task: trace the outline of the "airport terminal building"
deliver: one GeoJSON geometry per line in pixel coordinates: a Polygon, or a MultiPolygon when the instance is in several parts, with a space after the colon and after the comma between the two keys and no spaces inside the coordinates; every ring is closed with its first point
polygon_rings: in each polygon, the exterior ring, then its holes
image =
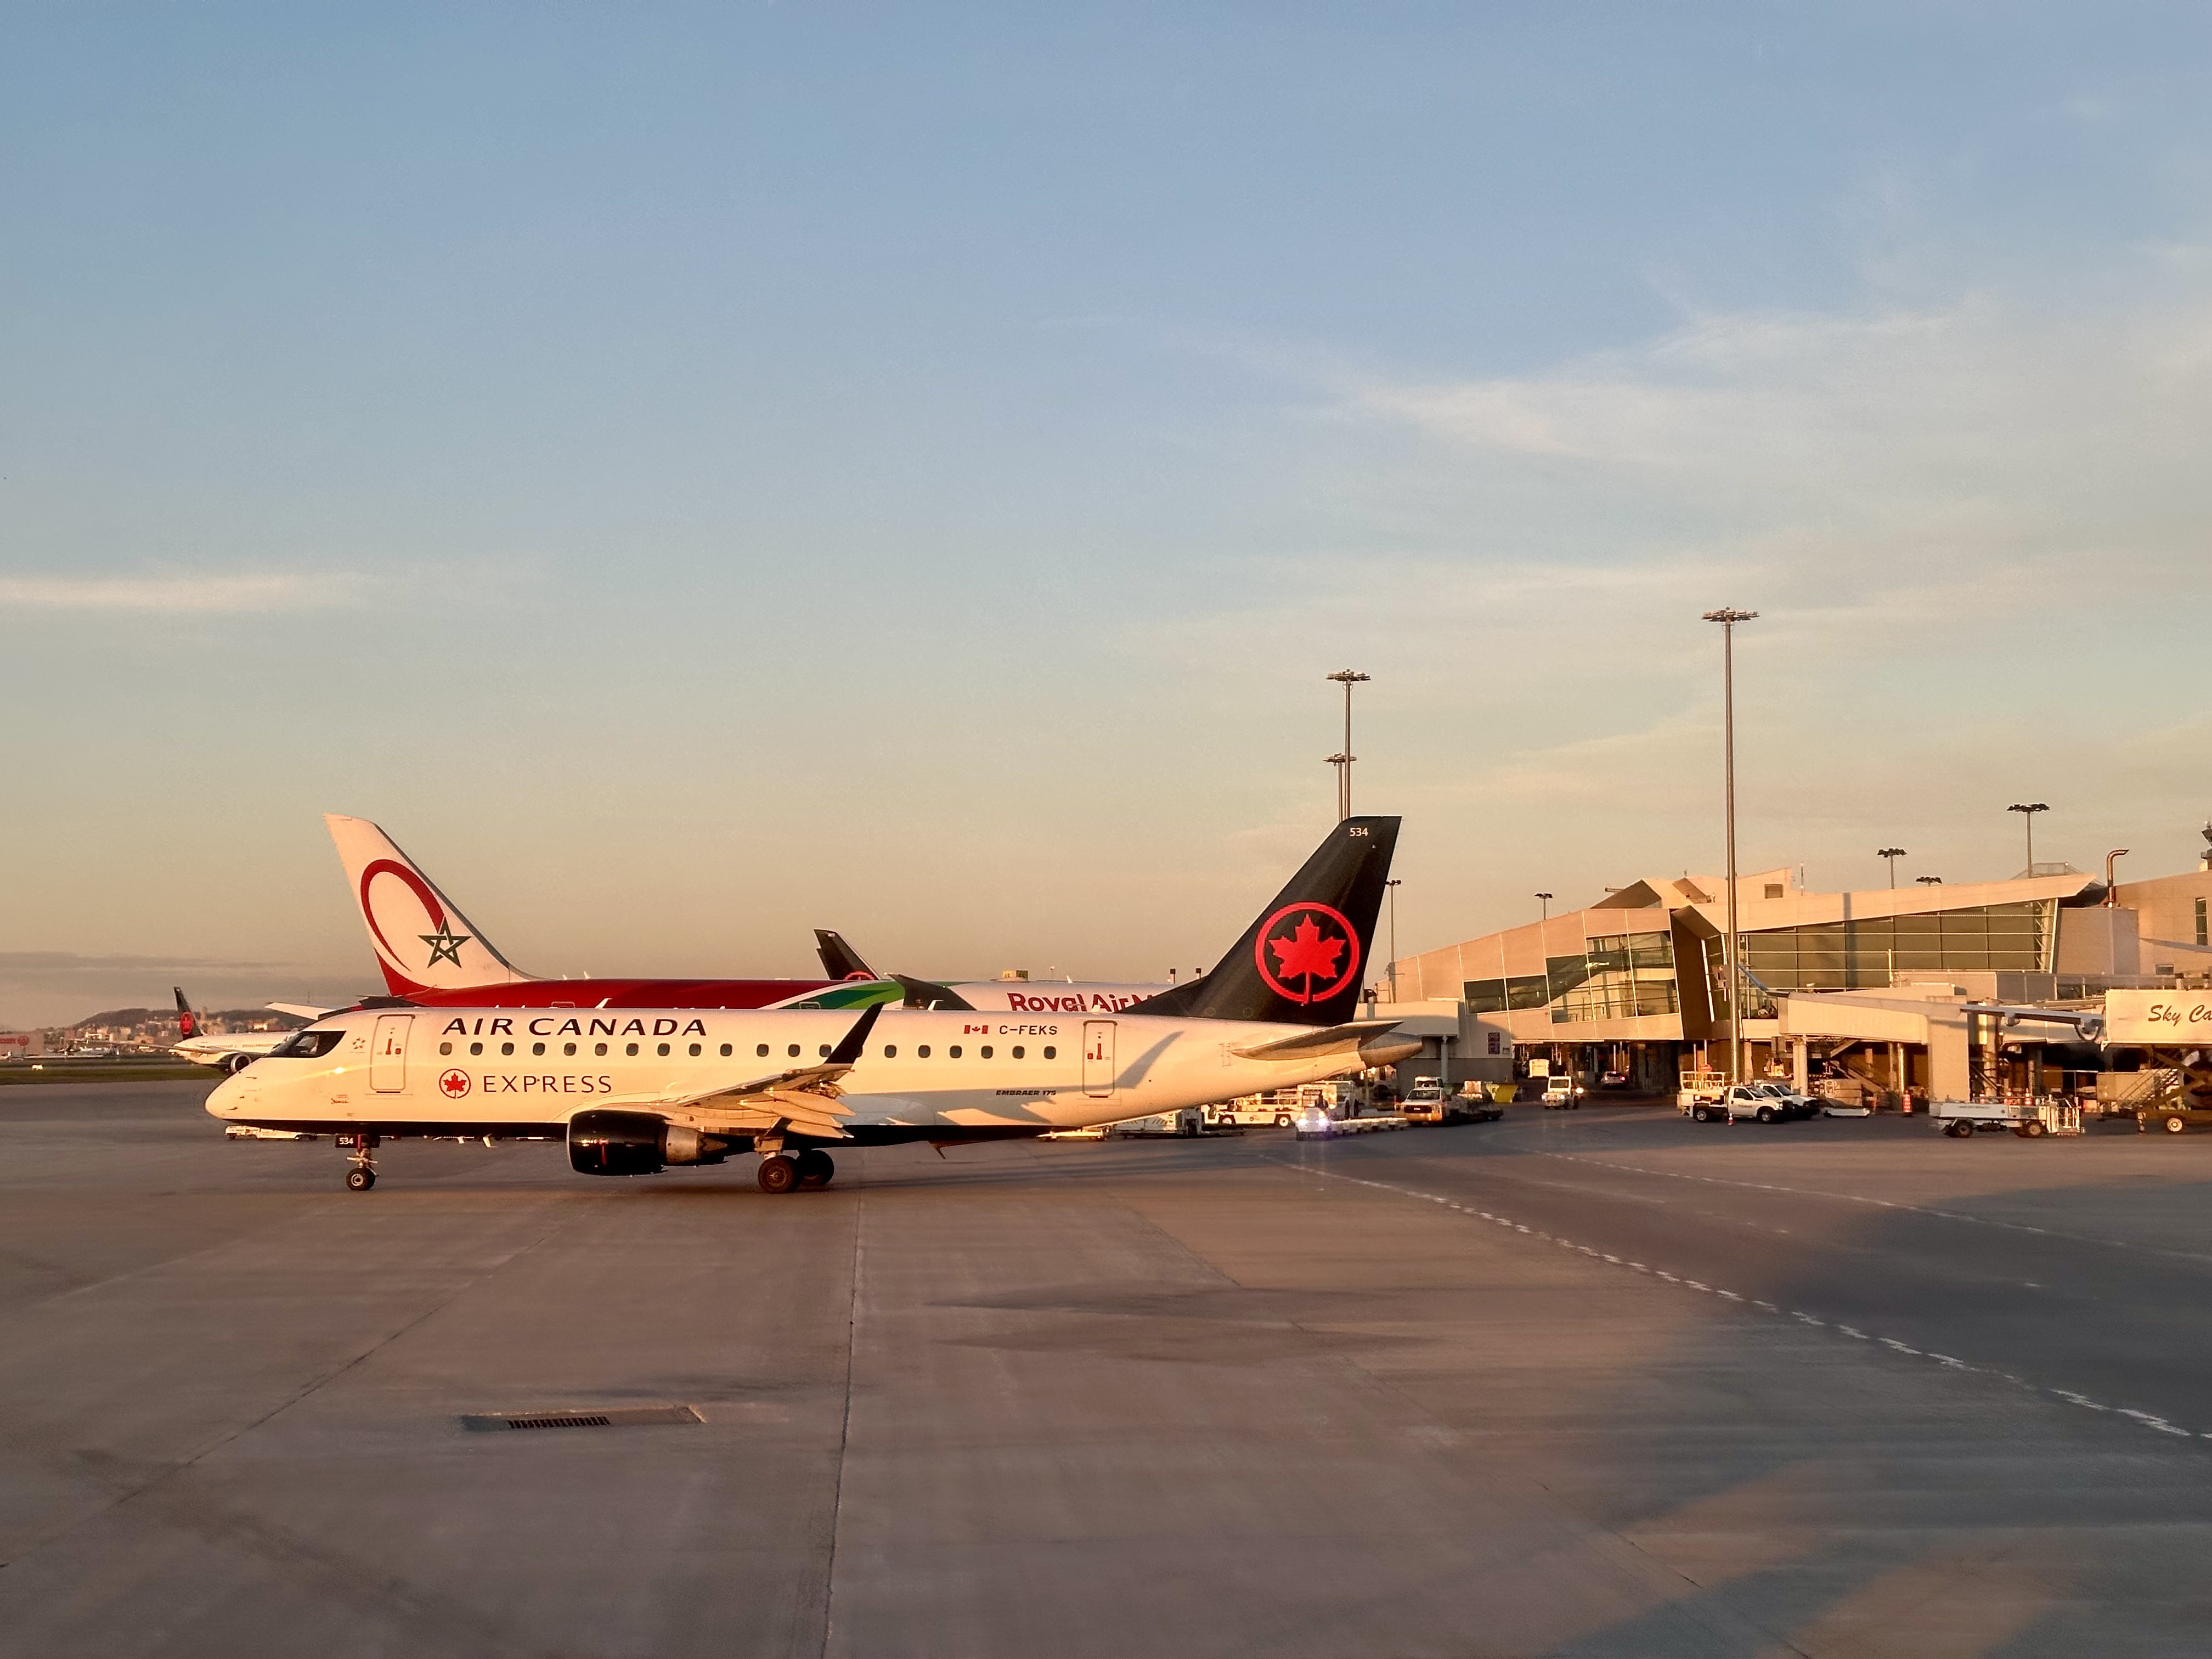
{"type": "MultiPolygon", "coordinates": [[[[1964,1093],[1966,1002],[2083,1004],[2109,989],[2212,983],[2212,853],[2197,872],[2107,887],[2101,879],[2061,864],[2041,864],[2008,881],[1835,892],[1808,891],[1787,868],[1742,876],[1738,884],[1743,1030],[1756,1073],[1840,1060],[1877,1090],[1964,1093]]],[[[1592,1082],[1612,1072],[1642,1091],[1671,1091],[1681,1072],[1719,1062],[1730,1036],[1724,978],[1725,882],[1717,877],[1641,878],[1579,909],[1396,961],[1378,988],[1378,1012],[1398,1015],[1431,1046],[1400,1073],[1496,1082],[1527,1073],[1534,1059],[1592,1082]]],[[[2022,1054],[2034,1036],[2007,1040],[2024,1064],[2095,1063],[2053,1044],[2047,1054],[2022,1054]]]]}

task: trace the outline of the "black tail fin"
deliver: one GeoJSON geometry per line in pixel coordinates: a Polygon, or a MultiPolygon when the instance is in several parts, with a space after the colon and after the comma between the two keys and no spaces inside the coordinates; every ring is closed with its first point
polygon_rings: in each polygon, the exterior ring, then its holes
{"type": "Polygon", "coordinates": [[[180,987],[173,987],[182,1039],[189,1039],[197,1034],[198,1017],[191,1007],[180,987]]]}
{"type": "Polygon", "coordinates": [[[1204,978],[1170,990],[1132,1006],[1126,1012],[1262,1021],[1320,1026],[1345,1023],[1355,1014],[1401,822],[1400,817],[1353,817],[1339,823],[1227,954],[1204,978]]]}
{"type": "Polygon", "coordinates": [[[839,933],[830,930],[815,929],[817,952],[827,976],[836,980],[872,981],[879,977],[839,933]]]}

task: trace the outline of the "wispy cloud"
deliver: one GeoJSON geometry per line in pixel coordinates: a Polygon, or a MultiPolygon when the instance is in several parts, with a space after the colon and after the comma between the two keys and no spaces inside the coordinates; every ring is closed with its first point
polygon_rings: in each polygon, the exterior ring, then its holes
{"type": "Polygon", "coordinates": [[[0,575],[0,608],[101,612],[172,612],[198,614],[258,614],[330,608],[356,603],[365,589],[364,579],[353,573],[261,571],[166,571],[119,575],[0,575]]]}

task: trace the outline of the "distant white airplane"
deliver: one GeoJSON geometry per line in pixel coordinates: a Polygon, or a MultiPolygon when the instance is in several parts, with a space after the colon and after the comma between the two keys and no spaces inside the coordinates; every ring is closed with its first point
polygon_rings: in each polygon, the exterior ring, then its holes
{"type": "Polygon", "coordinates": [[[835,1172],[828,1147],[1024,1138],[1349,1075],[1409,1057],[1419,1045],[1389,1035],[1395,1023],[1353,1018],[1400,820],[1370,817],[1340,823],[1209,975],[1106,1018],[871,1006],[865,1009],[543,1006],[381,1002],[319,1020],[216,1088],[206,1109],[228,1124],[332,1136],[354,1152],[346,1184],[359,1191],[374,1184],[374,1150],[384,1139],[562,1139],[579,1173],[636,1176],[749,1152],[761,1155],[757,1182],[769,1193],[827,1185],[835,1172]]]}
{"type": "MultiPolygon", "coordinates": [[[[191,1062],[234,1073],[263,1056],[291,1035],[289,1031],[218,1033],[203,1031],[199,1017],[191,1006],[180,986],[173,990],[182,1040],[170,1048],[171,1053],[191,1062]]],[[[313,1022],[334,1011],[325,1006],[271,1003],[270,1008],[313,1022]]]]}

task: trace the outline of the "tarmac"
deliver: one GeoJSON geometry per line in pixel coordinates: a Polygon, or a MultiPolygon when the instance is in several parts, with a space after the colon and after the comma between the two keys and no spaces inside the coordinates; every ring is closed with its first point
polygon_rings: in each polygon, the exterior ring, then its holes
{"type": "Polygon", "coordinates": [[[1917,1119],[1698,1127],[1662,1108],[1512,1109],[1503,1122],[1315,1143],[1263,1130],[1239,1137],[842,1153],[830,1191],[763,1196],[747,1162],[625,1182],[574,1176],[557,1146],[387,1146],[373,1193],[349,1194],[328,1143],[228,1142],[199,1109],[203,1085],[54,1085],[0,1097],[0,1654],[26,1656],[2167,1656],[2212,1652],[2212,1139],[2103,1130],[2079,1139],[1946,1140],[1917,1119]],[[507,1430],[464,1420],[668,1407],[678,1421],[507,1430]]]}

